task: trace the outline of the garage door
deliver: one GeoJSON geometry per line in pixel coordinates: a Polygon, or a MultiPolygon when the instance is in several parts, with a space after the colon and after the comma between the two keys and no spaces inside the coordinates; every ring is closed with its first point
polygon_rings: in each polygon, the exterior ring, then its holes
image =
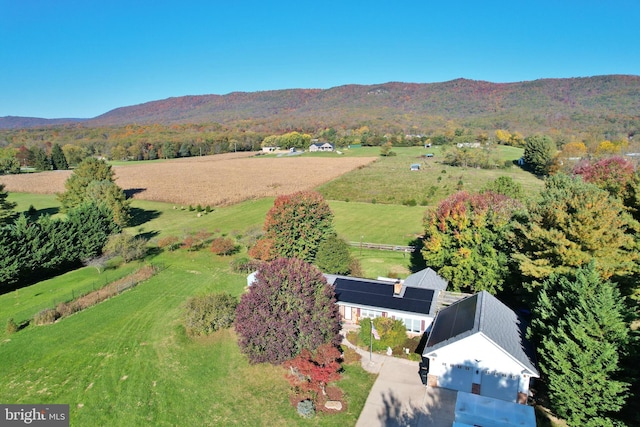
{"type": "Polygon", "coordinates": [[[467,392],[471,392],[473,376],[473,371],[471,368],[459,365],[452,366],[449,366],[447,372],[438,378],[438,384],[440,387],[467,392]]]}
{"type": "Polygon", "coordinates": [[[481,385],[481,395],[498,399],[515,402],[517,398],[519,379],[515,376],[497,373],[483,373],[481,385]]]}

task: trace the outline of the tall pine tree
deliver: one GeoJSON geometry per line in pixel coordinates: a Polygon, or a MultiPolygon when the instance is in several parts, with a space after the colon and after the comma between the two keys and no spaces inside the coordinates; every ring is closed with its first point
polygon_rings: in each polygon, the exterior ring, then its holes
{"type": "Polygon", "coordinates": [[[539,362],[547,386],[552,410],[558,415],[566,419],[570,426],[597,425],[611,425],[610,416],[621,409],[625,401],[628,384],[619,380],[620,372],[619,359],[628,339],[628,328],[623,318],[624,309],[621,296],[614,284],[601,278],[593,261],[587,267],[577,270],[575,277],[553,275],[543,284],[543,288],[539,294],[531,325],[530,334],[537,343],[539,362]]]}
{"type": "Polygon", "coordinates": [[[8,193],[4,189],[4,184],[0,184],[0,226],[11,222],[15,215],[14,209],[17,204],[8,200],[7,201],[8,193]]]}
{"type": "Polygon", "coordinates": [[[56,143],[52,146],[51,153],[51,162],[54,170],[65,170],[69,169],[68,163],[64,153],[60,145],[56,143]]]}

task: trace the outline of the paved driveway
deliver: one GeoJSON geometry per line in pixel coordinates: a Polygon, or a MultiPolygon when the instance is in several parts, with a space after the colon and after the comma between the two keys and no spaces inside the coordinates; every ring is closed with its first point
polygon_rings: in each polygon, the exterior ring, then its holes
{"type": "Polygon", "coordinates": [[[399,426],[426,427],[451,427],[454,420],[454,411],[457,392],[441,388],[425,387],[420,380],[418,363],[402,359],[377,354],[373,354],[371,360],[368,352],[358,349],[362,357],[362,367],[371,372],[379,374],[371,390],[355,427],[399,426]]]}

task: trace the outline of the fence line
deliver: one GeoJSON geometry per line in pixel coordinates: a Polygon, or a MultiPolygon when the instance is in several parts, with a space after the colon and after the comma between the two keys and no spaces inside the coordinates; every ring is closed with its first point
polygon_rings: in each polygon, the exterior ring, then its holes
{"type": "Polygon", "coordinates": [[[371,249],[391,251],[410,252],[414,252],[416,248],[413,246],[393,245],[389,244],[384,244],[364,242],[348,242],[349,246],[356,247],[367,249],[371,249]]]}

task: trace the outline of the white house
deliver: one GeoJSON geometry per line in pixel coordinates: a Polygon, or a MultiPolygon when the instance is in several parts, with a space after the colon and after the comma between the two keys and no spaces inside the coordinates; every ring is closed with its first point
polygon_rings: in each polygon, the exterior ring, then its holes
{"type": "Polygon", "coordinates": [[[314,143],[309,146],[309,150],[310,152],[314,152],[323,151],[330,152],[334,150],[334,146],[331,144],[327,142],[322,143],[318,142],[319,143],[314,143]]]}
{"type": "Polygon", "coordinates": [[[343,323],[356,326],[361,318],[388,317],[403,321],[408,334],[415,335],[424,333],[431,325],[442,300],[441,295],[447,287],[447,282],[429,267],[407,277],[404,281],[400,280],[393,281],[368,279],[324,274],[328,282],[334,286],[337,302],[343,323]]]}
{"type": "Polygon", "coordinates": [[[423,363],[427,366],[427,386],[436,386],[479,395],[510,402],[526,403],[532,378],[539,378],[539,373],[536,367],[533,349],[525,339],[526,325],[514,312],[486,291],[474,295],[461,300],[441,310],[436,316],[423,353],[423,363]]]}

